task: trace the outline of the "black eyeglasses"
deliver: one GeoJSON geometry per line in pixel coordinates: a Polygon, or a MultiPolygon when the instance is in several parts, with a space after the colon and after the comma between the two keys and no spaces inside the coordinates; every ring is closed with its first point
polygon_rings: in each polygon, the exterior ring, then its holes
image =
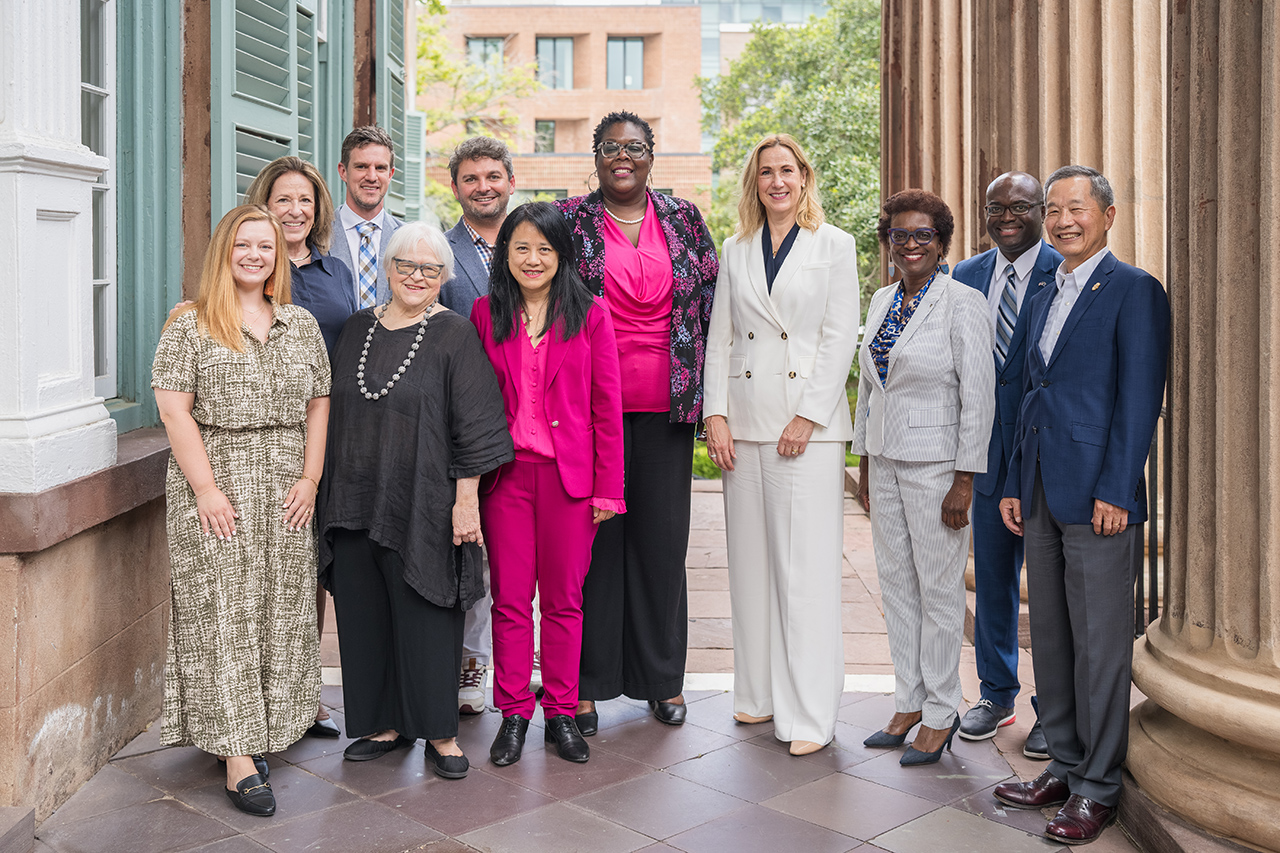
{"type": "Polygon", "coordinates": [[[916,243],[920,246],[928,245],[938,233],[936,229],[928,228],[923,228],[912,231],[898,228],[889,228],[888,233],[889,240],[895,245],[905,245],[910,237],[914,237],[916,243]]]}
{"type": "Polygon", "coordinates": [[[416,272],[420,272],[425,280],[434,281],[442,277],[444,269],[444,265],[436,263],[425,263],[419,264],[399,258],[393,258],[395,268],[398,274],[409,278],[416,272]]]}
{"type": "Polygon", "coordinates": [[[988,216],[996,217],[1003,215],[1006,209],[1018,216],[1024,215],[1037,206],[1043,206],[1043,202],[1030,203],[1022,202],[1017,202],[1008,206],[1000,204],[994,203],[986,205],[984,209],[988,216]]]}
{"type": "Polygon", "coordinates": [[[629,157],[633,159],[640,159],[650,152],[645,144],[638,142],[632,142],[625,145],[610,141],[600,143],[596,150],[604,157],[610,159],[617,157],[621,151],[625,150],[629,157]]]}

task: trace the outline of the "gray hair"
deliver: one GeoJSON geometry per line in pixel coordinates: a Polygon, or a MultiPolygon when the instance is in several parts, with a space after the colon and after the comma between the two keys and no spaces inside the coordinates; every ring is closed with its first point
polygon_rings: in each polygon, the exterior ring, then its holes
{"type": "Polygon", "coordinates": [[[453,278],[455,266],[454,256],[447,239],[441,230],[425,222],[415,221],[406,223],[393,233],[388,242],[384,257],[387,263],[387,270],[391,270],[391,259],[401,255],[421,243],[425,243],[427,248],[440,264],[444,266],[444,282],[453,278]]]}
{"type": "Polygon", "coordinates": [[[500,161],[506,171],[508,180],[514,176],[512,156],[507,146],[501,141],[492,137],[476,136],[468,139],[457,146],[450,158],[448,165],[451,177],[451,182],[456,183],[459,168],[462,162],[489,159],[500,161]]]}
{"type": "Polygon", "coordinates": [[[1053,172],[1044,185],[1045,199],[1047,198],[1050,187],[1056,182],[1060,180],[1078,177],[1089,178],[1091,195],[1098,203],[1101,210],[1105,211],[1114,205],[1115,197],[1108,179],[1095,169],[1081,165],[1066,165],[1053,172]]]}

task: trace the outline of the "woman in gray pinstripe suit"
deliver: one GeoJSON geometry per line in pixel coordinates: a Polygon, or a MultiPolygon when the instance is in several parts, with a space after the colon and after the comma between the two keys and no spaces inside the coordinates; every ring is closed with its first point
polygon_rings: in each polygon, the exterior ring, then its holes
{"type": "Polygon", "coordinates": [[[885,202],[877,231],[902,279],[875,292],[868,311],[860,359],[859,395],[854,426],[853,451],[861,456],[858,499],[871,514],[874,547],[896,683],[894,716],[885,728],[863,741],[867,747],[897,747],[918,722],[922,728],[900,762],[904,766],[936,763],[958,729],[961,692],[958,669],[964,614],[963,575],[968,553],[968,517],[974,474],[984,472],[994,404],[993,335],[986,302],[979,292],[951,279],[943,262],[955,227],[949,208],[937,195],[916,189],[899,192],[885,202]]]}

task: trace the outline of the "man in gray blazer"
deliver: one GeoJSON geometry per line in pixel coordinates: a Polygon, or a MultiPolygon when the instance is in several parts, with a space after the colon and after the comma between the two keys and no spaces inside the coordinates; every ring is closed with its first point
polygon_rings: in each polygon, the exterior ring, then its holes
{"type": "Polygon", "coordinates": [[[346,186],[345,202],[336,211],[336,232],[330,253],[351,269],[356,289],[357,305],[362,308],[389,301],[390,295],[383,259],[389,238],[404,223],[385,210],[384,202],[394,171],[393,144],[388,132],[373,125],[354,128],[344,139],[338,171],[346,186]]]}
{"type": "MultiPolygon", "coordinates": [[[[489,293],[489,273],[497,234],[506,217],[509,200],[515,187],[511,155],[506,145],[497,139],[480,136],[468,139],[458,146],[450,159],[451,190],[464,211],[457,223],[446,235],[454,255],[454,275],[441,289],[440,300],[447,308],[468,317],[475,299],[489,293]]],[[[459,684],[459,712],[477,715],[485,710],[485,674],[492,652],[491,619],[491,597],[487,595],[467,613],[464,631],[463,667],[459,684]]],[[[485,558],[485,582],[488,587],[488,562],[485,558]]]]}

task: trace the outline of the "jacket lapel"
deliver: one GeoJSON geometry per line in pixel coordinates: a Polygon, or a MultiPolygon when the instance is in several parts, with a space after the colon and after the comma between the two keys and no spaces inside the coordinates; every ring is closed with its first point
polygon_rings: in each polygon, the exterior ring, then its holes
{"type": "Polygon", "coordinates": [[[759,229],[745,244],[741,244],[747,253],[747,263],[748,277],[759,302],[763,305],[780,327],[783,325],[769,292],[764,265],[762,241],[763,229],[759,229]]]}
{"type": "MultiPolygon", "coordinates": [[[[878,304],[874,303],[867,316],[863,334],[863,344],[869,346],[882,325],[893,303],[895,284],[884,292],[878,304]]],[[[883,391],[884,385],[880,380],[879,371],[872,368],[872,376],[883,391]]]]}
{"type": "Polygon", "coordinates": [[[1109,252],[1098,265],[1090,278],[1084,282],[1082,290],[1068,316],[1046,366],[1050,367],[1062,351],[1062,342],[1067,340],[1091,305],[1108,286],[1111,273],[1116,265],[1115,255],[1109,252]]]}
{"type": "Polygon", "coordinates": [[[887,375],[891,375],[897,355],[907,344],[916,331],[926,320],[928,316],[945,292],[951,281],[950,277],[939,274],[934,280],[889,353],[889,361],[887,375]]]}
{"type": "MultiPolygon", "coordinates": [[[[780,302],[782,293],[795,277],[796,273],[807,260],[815,244],[815,233],[801,227],[781,267],[777,272],[770,297],[775,301],[780,302]]],[[[757,256],[761,264],[761,271],[763,275],[763,246],[757,256]]],[[[768,291],[766,278],[766,293],[768,291]]]]}

